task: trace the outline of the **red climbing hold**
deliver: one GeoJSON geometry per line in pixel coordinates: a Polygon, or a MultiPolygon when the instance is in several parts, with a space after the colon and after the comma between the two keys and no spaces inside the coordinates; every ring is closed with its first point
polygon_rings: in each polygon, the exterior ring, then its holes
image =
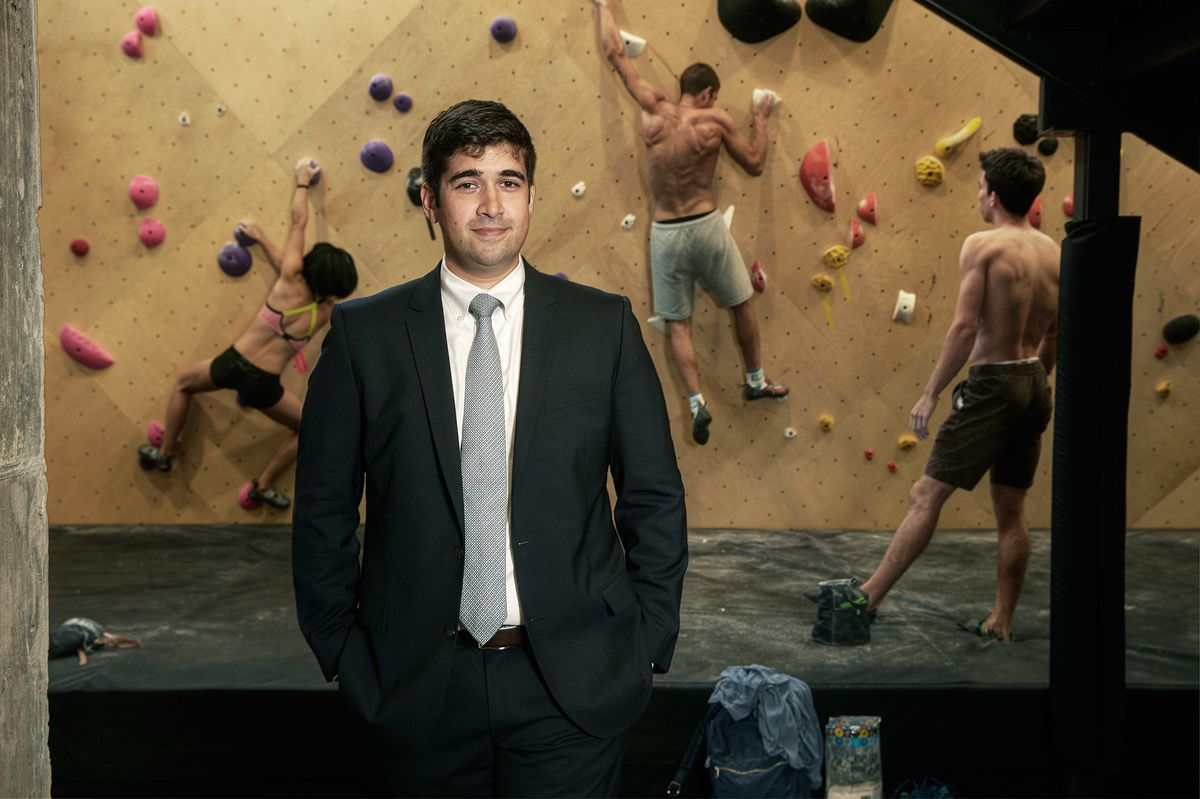
{"type": "Polygon", "coordinates": [[[1068,217],[1073,217],[1074,213],[1074,192],[1072,191],[1063,199],[1063,213],[1068,217]]]}
{"type": "Polygon", "coordinates": [[[835,186],[832,172],[833,162],[828,141],[823,139],[813,146],[804,156],[800,167],[799,178],[809,196],[818,207],[830,213],[835,213],[835,186]]]}
{"type": "Polygon", "coordinates": [[[855,249],[861,246],[865,240],[865,231],[856,219],[852,217],[850,220],[850,243],[851,249],[855,249]]]}
{"type": "Polygon", "coordinates": [[[860,218],[873,225],[877,224],[876,219],[876,212],[877,200],[875,192],[870,192],[863,199],[859,201],[857,208],[857,213],[860,218]]]}
{"type": "Polygon", "coordinates": [[[76,238],[70,242],[70,251],[77,256],[86,256],[90,249],[90,247],[88,240],[84,238],[76,238]]]}
{"type": "Polygon", "coordinates": [[[1040,229],[1042,218],[1042,198],[1040,193],[1035,199],[1027,215],[1028,220],[1034,228],[1040,229]]]}
{"type": "Polygon", "coordinates": [[[1156,358],[1161,360],[1165,358],[1169,351],[1168,345],[1164,343],[1160,343],[1156,346],[1154,354],[1156,358]]]}
{"type": "Polygon", "coordinates": [[[755,291],[760,294],[765,291],[767,280],[766,276],[760,261],[755,260],[751,266],[750,275],[752,285],[755,291]]]}

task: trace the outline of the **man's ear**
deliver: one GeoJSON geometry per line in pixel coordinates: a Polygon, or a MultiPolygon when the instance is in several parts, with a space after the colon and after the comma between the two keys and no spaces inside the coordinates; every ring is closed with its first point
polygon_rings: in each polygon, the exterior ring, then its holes
{"type": "Polygon", "coordinates": [[[529,209],[532,213],[536,191],[535,186],[531,184],[529,187],[529,209]]]}
{"type": "Polygon", "coordinates": [[[430,223],[437,224],[437,200],[432,190],[428,184],[422,184],[420,188],[423,212],[430,223]]]}

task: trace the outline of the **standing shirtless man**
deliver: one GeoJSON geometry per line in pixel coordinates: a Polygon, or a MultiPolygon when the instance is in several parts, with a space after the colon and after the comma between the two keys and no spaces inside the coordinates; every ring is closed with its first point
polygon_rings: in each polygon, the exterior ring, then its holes
{"type": "Polygon", "coordinates": [[[873,576],[859,586],[866,595],[868,612],[872,612],[930,542],[943,504],[957,488],[971,490],[990,468],[992,501],[998,529],[996,598],[988,618],[968,626],[972,632],[1006,641],[1011,640],[1013,614],[1022,587],[1029,556],[1029,536],[1023,501],[1034,477],[1040,453],[1040,439],[1052,414],[1052,400],[1047,378],[1055,365],[1060,249],[1050,237],[1033,228],[1025,215],[1043,187],[1045,172],[1039,159],[1015,147],[982,152],[978,199],[981,216],[994,227],[966,238],[960,255],[961,281],[954,318],[931,376],[910,417],[911,428],[922,440],[928,437],[928,425],[941,393],[965,363],[970,363],[969,376],[953,389],[951,414],[940,427],[925,472],[910,490],[910,507],[873,576]]]}
{"type": "Polygon", "coordinates": [[[681,74],[681,100],[671,103],[659,89],[641,78],[627,54],[607,0],[596,0],[600,41],[604,52],[639,105],[653,204],[651,251],[655,313],[667,322],[676,369],[687,391],[693,422],[693,439],[702,445],[708,442],[712,417],[701,392],[691,327],[696,281],[713,293],[720,304],[731,308],[746,372],[743,393],[745,400],[786,397],[788,389],[767,379],[762,369],[758,323],[750,301],[754,291],[739,251],[717,209],[712,184],[721,145],[746,172],[756,177],[762,173],[767,154],[767,123],[776,99],[768,93],[753,105],[753,140],[748,140],[737,130],[729,113],[713,107],[721,84],[714,70],[706,64],[692,64],[681,74]]]}

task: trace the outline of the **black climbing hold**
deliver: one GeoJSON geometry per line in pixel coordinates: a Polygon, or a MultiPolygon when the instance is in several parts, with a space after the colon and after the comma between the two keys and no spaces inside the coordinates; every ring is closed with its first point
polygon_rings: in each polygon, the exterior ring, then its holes
{"type": "Polygon", "coordinates": [[[795,25],[802,17],[802,10],[797,0],[718,0],[718,14],[720,22],[734,38],[747,43],[757,43],[784,32],[795,25]]]}
{"type": "Polygon", "coordinates": [[[1029,145],[1034,143],[1038,139],[1039,119],[1038,114],[1022,114],[1013,124],[1013,135],[1017,142],[1023,145],[1029,145]]]}
{"type": "Polygon", "coordinates": [[[1193,314],[1186,314],[1177,317],[1167,322],[1162,331],[1163,339],[1172,344],[1181,344],[1196,336],[1200,329],[1200,316],[1193,314]]]}
{"type": "Polygon", "coordinates": [[[813,23],[847,39],[857,42],[867,42],[877,33],[893,0],[808,0],[805,7],[810,19],[813,23]]]}

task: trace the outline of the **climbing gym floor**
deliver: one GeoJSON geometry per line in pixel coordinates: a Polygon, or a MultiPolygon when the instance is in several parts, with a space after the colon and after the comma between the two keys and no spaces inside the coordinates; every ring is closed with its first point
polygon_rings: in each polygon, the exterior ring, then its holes
{"type": "MultiPolygon", "coordinates": [[[[94,652],[82,668],[73,657],[50,662],[51,748],[55,795],[362,795],[378,792],[369,767],[356,767],[358,744],[346,735],[335,690],[325,683],[296,626],[291,586],[289,527],[281,526],[57,527],[50,530],[50,626],[73,616],[90,616],[113,632],[141,638],[141,648],[94,652]]],[[[1048,730],[1050,532],[1034,531],[1028,578],[1017,615],[1013,645],[987,641],[957,629],[957,622],[986,616],[994,585],[994,533],[942,531],[882,607],[869,645],[827,648],[810,640],[816,608],[800,594],[821,578],[869,574],[887,545],[889,534],[854,531],[693,530],[680,637],[670,673],[657,678],[651,707],[627,738],[623,795],[660,795],[724,666],[759,662],[808,681],[820,716],[867,713],[881,715],[887,791],[907,780],[929,778],[954,786],[956,795],[1042,796],[1056,794],[1048,730]]],[[[1166,725],[1172,714],[1184,713],[1185,751],[1195,752],[1200,656],[1200,531],[1131,530],[1126,545],[1126,666],[1129,722],[1166,725]]],[[[1163,776],[1155,795],[1196,795],[1197,779],[1192,768],[1163,776]]],[[[706,787],[698,767],[685,784],[685,794],[702,795],[706,787]]]]}

